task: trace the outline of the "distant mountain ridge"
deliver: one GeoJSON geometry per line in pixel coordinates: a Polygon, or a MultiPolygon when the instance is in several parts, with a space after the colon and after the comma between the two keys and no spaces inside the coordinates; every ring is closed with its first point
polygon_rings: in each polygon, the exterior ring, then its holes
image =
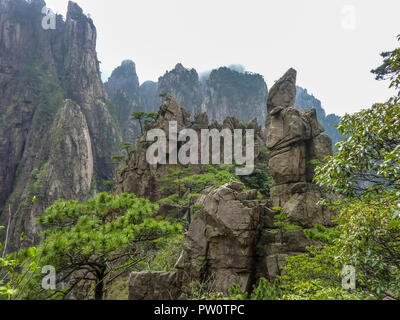
{"type": "MultiPolygon", "coordinates": [[[[187,69],[181,63],[177,64],[173,70],[168,71],[155,82],[148,81],[139,86],[134,62],[124,61],[121,66],[115,69],[105,86],[109,96],[114,102],[117,109],[124,109],[122,119],[128,119],[130,114],[137,109],[149,112],[157,112],[162,100],[159,95],[167,93],[171,94],[181,106],[188,110],[192,116],[199,110],[207,113],[211,121],[215,120],[221,122],[230,115],[247,122],[257,118],[258,123],[264,127],[266,115],[266,103],[268,96],[268,87],[263,78],[260,74],[247,72],[241,65],[233,65],[216,69],[199,74],[195,69],[187,69]],[[118,90],[122,92],[118,95],[125,94],[131,104],[129,108],[125,108],[128,102],[122,103],[116,98],[118,90]],[[126,83],[132,83],[132,87],[127,87],[126,83]],[[121,80],[121,76],[127,78],[121,80]]],[[[333,114],[327,115],[320,100],[309,94],[307,90],[297,86],[297,91],[295,108],[308,110],[316,108],[318,119],[324,127],[326,132],[331,138],[334,145],[341,140],[341,135],[334,126],[338,125],[341,118],[333,114]]],[[[137,136],[132,129],[125,129],[126,125],[122,124],[123,133],[130,130],[130,133],[123,134],[126,139],[133,141],[137,136]]]]}

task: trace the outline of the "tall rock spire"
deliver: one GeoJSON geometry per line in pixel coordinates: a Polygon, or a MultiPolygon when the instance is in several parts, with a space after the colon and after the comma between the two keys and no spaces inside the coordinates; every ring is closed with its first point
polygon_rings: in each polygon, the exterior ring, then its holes
{"type": "Polygon", "coordinates": [[[113,169],[110,156],[118,152],[120,141],[119,129],[110,113],[106,102],[107,96],[100,75],[100,70],[96,50],[97,33],[93,21],[84,15],[82,9],[74,2],[69,1],[67,17],[65,21],[59,16],[56,17],[56,29],[45,30],[42,26],[43,14],[41,10],[45,3],[40,0],[33,1],[0,1],[0,42],[2,46],[0,53],[0,225],[6,225],[9,205],[12,213],[10,250],[17,248],[22,231],[27,235],[26,246],[38,242],[39,228],[34,220],[55,200],[61,198],[73,199],[83,201],[102,188],[104,180],[108,180],[112,177],[113,169]],[[32,204],[32,197],[36,197],[36,201],[32,204]]]}
{"type": "Polygon", "coordinates": [[[267,112],[271,112],[274,108],[279,107],[287,108],[290,107],[294,107],[296,96],[296,85],[297,71],[291,68],[283,76],[283,77],[278,80],[270,90],[267,103],[267,112]]]}

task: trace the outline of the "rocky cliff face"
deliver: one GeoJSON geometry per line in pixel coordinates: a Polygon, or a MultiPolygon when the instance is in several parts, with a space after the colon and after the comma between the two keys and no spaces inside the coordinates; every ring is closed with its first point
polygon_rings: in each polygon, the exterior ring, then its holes
{"type": "MultiPolygon", "coordinates": [[[[203,100],[203,96],[201,84],[196,70],[192,69],[191,70],[184,68],[182,64],[178,63],[173,70],[165,73],[158,81],[158,94],[170,94],[177,100],[178,104],[188,111],[193,116],[201,107],[203,100]]],[[[158,104],[161,105],[161,98],[159,98],[158,104]]]]}
{"type": "Polygon", "coordinates": [[[130,143],[134,143],[137,137],[141,135],[140,123],[136,120],[131,120],[131,116],[133,112],[141,111],[148,112],[154,112],[158,111],[157,104],[159,100],[157,93],[158,85],[151,81],[147,81],[140,85],[138,76],[137,76],[135,63],[130,60],[124,60],[122,64],[113,71],[111,76],[105,84],[106,91],[111,101],[115,115],[122,133],[123,140],[130,143]]]}
{"type": "MultiPolygon", "coordinates": [[[[158,83],[148,81],[142,84],[139,89],[139,93],[133,96],[128,93],[134,91],[125,85],[127,81],[114,81],[112,75],[105,87],[109,88],[111,83],[116,84],[112,86],[115,92],[119,90],[127,95],[130,99],[138,102],[142,110],[148,112],[156,112],[158,111],[163,99],[160,95],[169,94],[175,98],[179,105],[188,110],[191,117],[195,115],[198,110],[206,112],[211,120],[222,122],[229,117],[233,117],[248,122],[257,119],[259,125],[264,126],[265,114],[265,104],[267,99],[268,91],[267,87],[261,75],[247,73],[242,71],[238,71],[225,67],[213,70],[207,78],[200,81],[197,71],[193,69],[189,70],[179,63],[173,70],[166,72],[163,76],[159,78],[158,83]]],[[[126,109],[126,103],[118,97],[113,97],[110,91],[109,93],[117,109],[126,109]]],[[[114,72],[122,68],[118,67],[114,72]]]]}
{"type": "Polygon", "coordinates": [[[130,60],[126,60],[122,62],[121,66],[117,67],[112,73],[111,76],[105,84],[105,87],[109,97],[112,99],[119,90],[123,92],[131,99],[136,99],[139,94],[139,79],[136,72],[136,67],[134,62],[130,60]]]}
{"type": "Polygon", "coordinates": [[[222,121],[229,116],[234,116],[239,119],[245,121],[250,121],[256,118],[259,124],[264,126],[265,110],[265,105],[268,94],[267,86],[262,76],[257,74],[243,73],[224,67],[211,72],[209,79],[207,81],[205,96],[202,108],[213,120],[222,121]]]}
{"type": "Polygon", "coordinates": [[[122,137],[125,142],[132,142],[141,134],[139,124],[135,121],[130,120],[133,112],[141,110],[139,105],[140,97],[140,90],[139,79],[136,72],[136,67],[133,61],[127,60],[122,62],[121,66],[117,67],[112,73],[105,86],[109,98],[110,98],[117,120],[122,132],[122,137]]]}
{"type": "Polygon", "coordinates": [[[46,30],[42,28],[42,9],[45,5],[45,1],[1,0],[0,5],[0,209],[1,224],[6,225],[9,208],[12,214],[11,235],[15,248],[22,231],[27,235],[27,242],[30,244],[38,240],[38,232],[35,219],[54,199],[63,198],[82,200],[103,186],[103,180],[109,180],[113,171],[110,159],[111,155],[116,152],[121,138],[116,122],[110,114],[106,100],[107,96],[101,80],[96,52],[96,30],[91,19],[87,18],[77,4],[69,2],[67,15],[65,21],[57,15],[56,30],[46,30]],[[36,202],[32,202],[32,197],[36,197],[36,202]]]}
{"type": "Polygon", "coordinates": [[[237,71],[230,68],[224,67],[212,71],[208,77],[201,82],[197,73],[194,69],[190,70],[185,68],[179,63],[174,70],[167,72],[164,76],[159,79],[158,88],[158,93],[168,93],[175,97],[177,101],[181,106],[190,111],[192,117],[200,107],[202,112],[206,112],[211,120],[222,122],[228,117],[233,117],[248,122],[256,118],[260,125],[264,126],[265,111],[265,107],[268,91],[267,87],[261,75],[237,71]]]}
{"type": "Polygon", "coordinates": [[[158,98],[157,97],[158,85],[156,82],[150,81],[146,81],[140,86],[139,91],[139,105],[142,106],[143,110],[146,112],[158,112],[159,108],[159,105],[157,105],[158,98]]]}

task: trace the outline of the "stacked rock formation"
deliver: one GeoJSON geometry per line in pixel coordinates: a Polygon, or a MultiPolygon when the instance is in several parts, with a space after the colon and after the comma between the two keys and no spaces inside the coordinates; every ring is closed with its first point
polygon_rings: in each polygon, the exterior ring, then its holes
{"type": "Polygon", "coordinates": [[[321,190],[312,182],[314,175],[315,166],[313,160],[323,161],[325,157],[332,154],[332,142],[328,135],[321,134],[324,130],[318,121],[315,109],[308,111],[295,109],[294,105],[296,94],[296,73],[295,69],[290,69],[271,89],[267,104],[267,113],[266,130],[267,148],[271,151],[269,164],[270,172],[276,184],[271,190],[271,196],[273,207],[281,207],[291,221],[296,224],[308,228],[318,224],[330,224],[332,213],[328,210],[318,205],[318,201],[323,195],[321,190]]]}
{"type": "Polygon", "coordinates": [[[290,69],[271,89],[267,106],[266,143],[270,153],[270,173],[276,182],[271,191],[271,197],[268,201],[257,199],[257,190],[245,192],[243,184],[232,182],[217,189],[212,188],[197,201],[201,208],[196,212],[186,235],[184,250],[176,265],[176,271],[170,272],[131,273],[129,299],[183,299],[190,295],[189,284],[197,281],[207,285],[212,292],[228,292],[230,284],[236,284],[249,293],[260,278],[264,277],[272,281],[282,273],[282,268],[286,263],[286,258],[306,252],[306,248],[314,243],[304,234],[304,229],[311,228],[318,224],[329,226],[331,222],[332,212],[318,204],[321,198],[331,197],[312,182],[315,168],[312,160],[323,161],[326,156],[332,154],[331,141],[327,135],[322,134],[323,130],[316,117],[316,111],[298,110],[294,108],[296,93],[296,70],[290,69]],[[276,213],[283,213],[292,224],[299,227],[290,230],[276,223],[276,213]]]}

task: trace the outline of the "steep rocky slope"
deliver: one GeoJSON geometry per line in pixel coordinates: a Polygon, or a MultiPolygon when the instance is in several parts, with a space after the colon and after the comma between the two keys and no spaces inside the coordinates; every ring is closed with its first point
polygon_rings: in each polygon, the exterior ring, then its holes
{"type": "Polygon", "coordinates": [[[140,125],[137,120],[131,120],[131,116],[133,112],[140,111],[151,112],[158,111],[157,104],[159,100],[157,93],[158,85],[151,81],[147,81],[140,85],[138,76],[137,75],[135,63],[130,60],[124,60],[121,65],[114,70],[105,85],[106,90],[112,104],[113,111],[117,120],[122,133],[123,140],[132,144],[141,133],[140,125]]]}
{"type": "MultiPolygon", "coordinates": [[[[203,101],[203,96],[201,84],[196,70],[192,69],[191,70],[184,68],[182,64],[178,63],[173,70],[165,73],[158,81],[158,94],[163,94],[167,93],[172,95],[183,108],[189,111],[192,116],[200,109],[203,101]]],[[[160,97],[158,101],[159,106],[162,98],[160,97]]]]}
{"type": "Polygon", "coordinates": [[[113,98],[117,91],[120,90],[124,92],[130,99],[137,99],[139,92],[139,79],[136,72],[136,67],[134,62],[129,60],[124,60],[122,64],[113,71],[109,80],[105,83],[105,87],[109,97],[113,98]]]}
{"type": "Polygon", "coordinates": [[[159,106],[158,104],[157,106],[158,101],[157,97],[158,85],[156,82],[150,81],[145,81],[144,83],[140,85],[139,92],[139,104],[143,109],[144,111],[149,112],[158,112],[159,106]]]}
{"type": "Polygon", "coordinates": [[[117,151],[121,137],[116,120],[112,117],[108,108],[107,97],[100,75],[96,51],[96,29],[91,19],[87,18],[77,4],[69,2],[66,20],[57,15],[56,30],[42,28],[42,9],[45,5],[45,1],[1,0],[0,5],[0,208],[0,224],[6,225],[9,209],[12,214],[11,237],[13,245],[10,249],[16,246],[22,232],[26,234],[28,244],[37,241],[38,235],[35,217],[54,200],[60,198],[83,200],[103,186],[104,180],[109,180],[113,172],[110,157],[117,151]],[[32,197],[36,197],[36,202],[32,202],[32,197]]]}
{"type": "Polygon", "coordinates": [[[140,87],[135,64],[130,59],[122,62],[121,66],[117,67],[112,73],[105,85],[107,93],[113,105],[113,110],[117,119],[122,132],[122,136],[123,140],[129,142],[134,141],[139,134],[140,136],[140,128],[138,124],[130,119],[133,112],[139,110],[139,97],[140,87]]]}

